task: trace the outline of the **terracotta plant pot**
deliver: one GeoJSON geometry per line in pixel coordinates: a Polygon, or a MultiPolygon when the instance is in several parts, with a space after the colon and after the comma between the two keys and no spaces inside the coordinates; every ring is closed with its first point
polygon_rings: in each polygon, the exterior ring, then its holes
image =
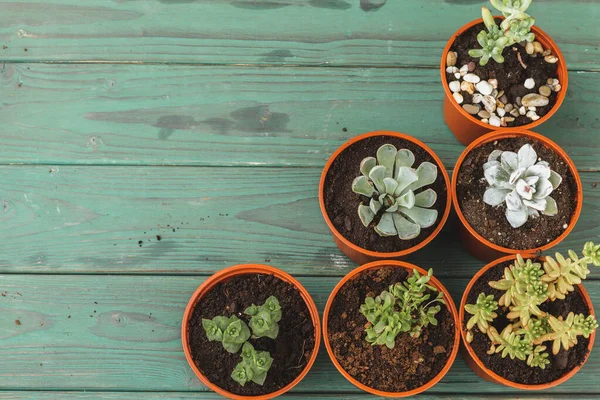
{"type": "Polygon", "coordinates": [[[243,264],[229,267],[222,270],[216,273],[210,277],[199,286],[190,299],[187,305],[183,316],[181,333],[183,349],[185,354],[186,359],[197,377],[207,386],[216,393],[231,399],[243,399],[264,400],[276,397],[288,391],[298,384],[306,375],[312,366],[318,353],[321,335],[319,315],[315,303],[306,289],[294,278],[290,275],[276,268],[270,266],[257,264],[243,264]],[[306,365],[300,374],[290,383],[284,387],[274,392],[263,395],[255,396],[245,396],[234,394],[225,390],[214,384],[198,369],[192,358],[189,337],[189,332],[188,325],[193,313],[195,307],[199,300],[209,292],[216,285],[221,282],[226,281],[236,276],[246,274],[263,274],[272,275],[286,282],[291,284],[297,288],[310,313],[315,335],[315,345],[311,355],[306,365]]]}
{"type": "Polygon", "coordinates": [[[443,293],[445,302],[448,309],[452,315],[454,322],[454,334],[453,347],[451,353],[442,369],[435,377],[425,384],[421,386],[411,390],[403,392],[386,392],[372,388],[363,384],[349,374],[340,364],[334,354],[329,340],[328,331],[328,323],[330,310],[334,300],[340,289],[348,282],[364,271],[384,267],[402,268],[410,272],[415,268],[422,276],[428,273],[421,268],[407,262],[391,260],[384,261],[376,261],[361,266],[355,269],[345,276],[334,288],[327,301],[323,315],[323,333],[326,350],[331,360],[339,372],[350,382],[357,387],[365,391],[379,396],[390,397],[406,397],[415,395],[431,388],[443,378],[452,365],[457,355],[460,341],[458,314],[453,301],[449,293],[439,280],[434,277],[428,282],[439,291],[443,293]]]}
{"type": "Polygon", "coordinates": [[[515,128],[492,132],[472,142],[463,152],[458,159],[453,171],[451,192],[453,205],[460,221],[459,228],[461,241],[469,253],[482,260],[488,262],[508,254],[527,253],[538,253],[549,249],[556,245],[566,238],[573,229],[579,218],[583,203],[583,192],[580,177],[573,162],[562,148],[544,136],[530,131],[515,128]],[[500,246],[491,242],[476,232],[466,219],[460,208],[457,191],[458,176],[459,170],[468,154],[474,149],[486,143],[507,138],[516,138],[518,137],[527,137],[540,142],[558,154],[565,162],[573,175],[576,185],[576,206],[568,226],[560,236],[545,245],[530,249],[513,249],[500,246]]]}
{"type": "MultiPolygon", "coordinates": [[[[368,133],[357,136],[351,139],[338,148],[329,159],[322,172],[319,187],[319,203],[322,214],[332,234],[334,241],[340,250],[350,258],[359,264],[376,260],[391,259],[401,259],[414,252],[424,247],[436,237],[443,227],[446,222],[451,209],[450,190],[450,181],[445,168],[440,158],[424,143],[406,134],[395,132],[382,130],[368,133]],[[446,186],[447,194],[446,202],[442,211],[438,216],[439,222],[435,229],[424,239],[416,245],[405,250],[393,252],[379,252],[366,249],[355,244],[346,238],[336,229],[329,216],[325,206],[324,192],[325,188],[325,182],[329,169],[340,153],[350,146],[360,141],[375,136],[390,136],[408,141],[420,147],[430,155],[438,166],[438,172],[443,178],[446,186]]],[[[357,219],[358,221],[358,215],[353,215],[357,219]]],[[[357,164],[357,175],[359,174],[357,164]]]]}
{"type": "MultiPolygon", "coordinates": [[[[466,329],[464,329],[465,313],[464,308],[467,302],[467,298],[474,285],[485,272],[499,264],[516,259],[516,255],[510,255],[495,260],[483,267],[480,271],[476,273],[467,286],[464,292],[459,309],[460,328],[462,340],[464,347],[462,353],[463,357],[469,366],[478,376],[490,382],[524,390],[541,390],[550,388],[561,384],[565,382],[576,374],[586,362],[593,347],[596,334],[596,331],[589,336],[589,342],[587,347],[589,351],[582,363],[558,379],[544,384],[530,385],[511,381],[504,378],[487,368],[476,354],[466,339],[466,329]]],[[[589,310],[589,315],[594,315],[594,309],[590,297],[582,284],[575,285],[576,289],[581,295],[585,303],[589,310]]],[[[536,258],[535,254],[528,254],[522,253],[523,259],[536,258]]]]}
{"type": "Polygon", "coordinates": [[[443,106],[443,112],[445,121],[448,126],[457,139],[464,145],[468,145],[476,139],[493,130],[499,130],[508,131],[515,128],[520,129],[531,129],[547,121],[558,110],[565,98],[568,85],[568,73],[565,60],[556,43],[543,31],[534,25],[531,30],[535,34],[536,40],[540,42],[545,49],[551,49],[553,54],[558,57],[557,68],[557,73],[562,89],[558,92],[556,102],[549,112],[537,120],[527,124],[512,128],[508,127],[503,127],[497,128],[481,121],[468,113],[453,98],[446,75],[446,56],[453,44],[456,38],[472,27],[484,21],[480,18],[465,25],[454,34],[447,43],[442,54],[440,69],[441,79],[445,94],[443,106]]]}

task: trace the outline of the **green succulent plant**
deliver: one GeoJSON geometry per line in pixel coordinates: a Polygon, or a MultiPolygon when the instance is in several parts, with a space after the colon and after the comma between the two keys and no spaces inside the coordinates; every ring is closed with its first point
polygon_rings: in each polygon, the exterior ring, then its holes
{"type": "Polygon", "coordinates": [[[279,332],[279,327],[277,323],[281,320],[281,309],[277,297],[271,296],[260,306],[252,305],[245,310],[244,313],[251,316],[249,325],[255,338],[268,337],[272,339],[276,338],[279,332]]]}
{"type": "Polygon", "coordinates": [[[476,324],[480,332],[486,333],[489,326],[488,323],[493,321],[497,317],[497,313],[493,312],[498,309],[498,302],[494,300],[494,296],[490,295],[486,296],[485,293],[480,293],[475,304],[465,304],[465,310],[473,316],[467,321],[467,329],[471,330],[476,324]]]}
{"type": "Polygon", "coordinates": [[[509,356],[526,362],[528,366],[544,369],[550,362],[545,342],[552,342],[552,353],[557,354],[561,348],[568,350],[576,344],[579,336],[588,337],[599,326],[593,315],[588,315],[569,313],[565,319],[554,316],[541,310],[540,305],[547,301],[562,299],[588,276],[590,272],[587,268],[588,263],[600,266],[599,247],[592,242],[587,242],[583,250],[583,257],[579,258],[573,250],[568,251],[568,259],[557,252],[554,258],[546,257],[543,265],[517,255],[515,262],[504,270],[503,279],[487,282],[491,287],[504,292],[496,304],[494,295],[486,296],[483,292],[478,296],[477,304],[465,304],[465,311],[472,315],[467,324],[467,341],[471,342],[475,336],[471,330],[476,324],[482,333],[487,333],[492,344],[487,354],[499,354],[503,357],[509,356]],[[498,305],[509,308],[506,318],[511,321],[500,334],[492,325],[498,305]]]}
{"type": "Polygon", "coordinates": [[[367,297],[359,310],[366,318],[368,322],[366,326],[366,341],[374,345],[385,345],[389,348],[393,348],[398,334],[402,332],[407,332],[413,337],[419,337],[423,328],[429,325],[437,325],[436,315],[441,309],[440,304],[445,304],[442,293],[428,283],[432,276],[433,270],[429,270],[427,275],[421,275],[415,268],[411,277],[404,281],[396,283],[390,286],[388,291],[384,291],[374,298],[367,297]],[[432,300],[429,292],[438,293],[432,300]]]}
{"type": "Polygon", "coordinates": [[[263,385],[267,375],[267,373],[272,364],[273,360],[269,353],[265,351],[258,352],[254,348],[248,341],[242,346],[242,361],[237,364],[231,376],[238,383],[243,386],[248,382],[251,381],[260,385],[263,385]]]}
{"type": "Polygon", "coordinates": [[[483,30],[478,34],[477,39],[482,49],[475,49],[469,50],[469,55],[474,58],[480,58],[480,65],[485,66],[491,58],[500,63],[504,63],[504,57],[501,55],[505,47],[524,41],[531,42],[535,39],[535,35],[530,31],[535,22],[534,18],[525,13],[532,0],[491,0],[492,6],[503,13],[506,18],[502,22],[500,26],[497,25],[490,11],[487,7],[482,7],[482,15],[485,26],[487,30],[483,30]]]}
{"type": "Polygon", "coordinates": [[[537,217],[541,213],[548,216],[555,216],[558,211],[556,201],[549,195],[562,183],[562,177],[556,172],[551,170],[548,163],[544,161],[539,161],[536,152],[530,144],[524,144],[517,153],[509,151],[494,150],[488,157],[488,162],[483,165],[485,179],[489,185],[483,196],[483,201],[487,204],[494,207],[499,206],[505,203],[506,208],[505,215],[512,228],[517,228],[525,224],[530,217],[537,217]]]}
{"type": "Polygon", "coordinates": [[[436,203],[437,193],[431,188],[414,193],[420,189],[435,182],[437,175],[437,167],[429,162],[423,162],[416,169],[412,168],[415,161],[415,156],[410,150],[406,149],[397,150],[395,146],[388,144],[383,144],[377,151],[376,157],[366,157],[360,164],[360,171],[362,175],[354,179],[352,186],[353,191],[370,199],[368,206],[361,203],[358,207],[358,216],[366,228],[379,216],[379,220],[373,229],[381,236],[397,236],[403,240],[415,239],[420,233],[422,228],[430,227],[437,221],[438,211],[430,208],[436,203]]]}
{"type": "Polygon", "coordinates": [[[220,316],[215,317],[211,320],[207,319],[202,319],[202,323],[209,341],[221,341],[225,350],[231,353],[236,353],[242,346],[250,336],[250,331],[246,323],[234,315],[228,318],[220,316]]]}

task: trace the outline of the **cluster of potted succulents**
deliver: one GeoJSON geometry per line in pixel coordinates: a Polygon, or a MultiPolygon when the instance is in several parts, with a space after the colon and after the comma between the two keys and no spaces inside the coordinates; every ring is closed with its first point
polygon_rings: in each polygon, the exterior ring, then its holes
{"type": "MultiPolygon", "coordinates": [[[[577,170],[567,154],[556,143],[527,129],[546,121],[561,105],[567,88],[566,65],[555,43],[534,25],[534,19],[526,12],[532,0],[490,0],[503,17],[494,17],[485,6],[482,10],[483,18],[463,26],[448,43],[441,59],[441,75],[445,92],[444,115],[449,128],[466,147],[456,163],[451,182],[439,157],[423,143],[405,134],[380,130],[355,137],[338,148],[324,166],[319,185],[319,207],[337,245],[348,257],[363,265],[347,274],[334,288],[325,307],[322,326],[326,349],[337,370],[355,386],[379,396],[402,397],[417,394],[433,386],[447,373],[457,354],[461,335],[466,348],[465,357],[470,367],[486,380],[522,389],[543,389],[560,384],[574,375],[588,358],[598,328],[590,298],[581,283],[589,273],[588,264],[600,265],[600,245],[585,243],[582,258],[572,251],[566,256],[540,257],[541,252],[555,246],[572,231],[582,210],[582,186],[577,170]],[[446,288],[428,271],[399,260],[431,243],[445,224],[453,203],[458,216],[461,241],[470,253],[490,263],[476,273],[466,288],[458,312],[446,288]]],[[[289,390],[305,376],[316,358],[321,334],[317,310],[308,292],[291,276],[270,266],[246,265],[227,268],[205,281],[192,296],[184,315],[181,334],[186,357],[199,379],[216,392],[231,398],[272,398],[289,390]]]]}

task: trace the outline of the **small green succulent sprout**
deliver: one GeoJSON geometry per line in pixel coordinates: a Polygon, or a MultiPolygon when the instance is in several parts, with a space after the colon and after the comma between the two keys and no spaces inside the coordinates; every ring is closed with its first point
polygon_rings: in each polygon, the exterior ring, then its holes
{"type": "Polygon", "coordinates": [[[223,336],[222,343],[225,350],[231,353],[237,353],[244,343],[249,339],[251,335],[250,330],[244,321],[241,320],[235,316],[230,317],[230,322],[226,329],[223,332],[223,336]]]}
{"type": "Polygon", "coordinates": [[[470,330],[476,325],[481,333],[486,333],[489,327],[488,323],[493,321],[497,317],[497,313],[493,312],[498,309],[498,302],[495,301],[493,295],[487,295],[484,293],[480,293],[475,304],[466,304],[464,310],[473,316],[467,321],[467,329],[470,330]]]}
{"type": "Polygon", "coordinates": [[[566,295],[574,290],[574,285],[579,284],[585,279],[590,272],[587,266],[586,258],[579,258],[573,250],[568,250],[569,257],[565,258],[559,253],[555,253],[555,258],[548,256],[543,264],[545,273],[542,279],[549,284],[548,295],[551,300],[560,299],[564,299],[566,295]]]}
{"type": "Polygon", "coordinates": [[[542,337],[546,334],[552,331],[552,329],[548,322],[548,317],[543,317],[539,318],[531,318],[528,324],[524,328],[520,322],[513,324],[513,326],[517,325],[519,327],[518,334],[524,335],[531,342],[535,343],[542,337]]]}
{"type": "Polygon", "coordinates": [[[545,370],[545,366],[550,364],[549,355],[546,351],[547,347],[542,345],[539,345],[534,347],[532,352],[528,356],[527,361],[527,365],[531,367],[538,367],[545,370]]]}
{"type": "Polygon", "coordinates": [[[494,289],[505,291],[505,293],[499,298],[499,306],[509,307],[514,304],[518,294],[525,293],[529,290],[533,291],[536,286],[538,291],[545,288],[537,288],[541,284],[543,272],[541,264],[533,262],[531,259],[524,260],[520,254],[517,254],[515,262],[504,270],[503,279],[496,281],[491,281],[487,283],[494,289]]]}
{"type": "Polygon", "coordinates": [[[524,144],[517,153],[509,151],[494,150],[489,156],[488,161],[483,165],[485,179],[489,185],[484,194],[483,200],[486,204],[495,207],[505,203],[506,209],[505,215],[512,228],[517,228],[525,224],[530,217],[537,217],[541,213],[548,216],[553,216],[558,213],[557,202],[549,195],[562,183],[562,177],[556,172],[551,170],[548,163],[544,161],[538,161],[536,152],[530,144],[524,144]]]}
{"type": "Polygon", "coordinates": [[[267,373],[272,364],[273,359],[268,351],[256,351],[252,345],[248,342],[243,345],[241,354],[242,360],[236,367],[231,377],[243,386],[248,381],[252,381],[262,386],[267,376],[267,373]]]}
{"type": "Polygon", "coordinates": [[[492,344],[488,354],[500,353],[503,358],[508,355],[512,359],[516,358],[520,360],[525,361],[528,355],[532,353],[533,349],[533,344],[525,338],[513,331],[513,326],[509,324],[505,327],[501,333],[498,333],[494,327],[489,327],[487,332],[492,344]]]}
{"type": "Polygon", "coordinates": [[[583,253],[584,257],[585,257],[587,262],[591,263],[596,266],[600,266],[600,244],[596,245],[592,242],[587,242],[584,246],[583,253]]]}
{"type": "Polygon", "coordinates": [[[281,320],[282,315],[280,306],[277,297],[271,296],[260,306],[252,305],[245,310],[244,313],[251,316],[249,325],[255,338],[268,337],[272,339],[276,338],[279,332],[279,327],[277,323],[281,320]]]}
{"type": "Polygon", "coordinates": [[[535,35],[530,31],[535,22],[534,18],[525,13],[532,0],[491,0],[492,6],[503,13],[506,18],[498,28],[490,11],[487,7],[482,7],[482,15],[485,26],[487,30],[483,30],[478,34],[477,39],[482,49],[475,49],[469,50],[469,55],[474,58],[480,58],[480,65],[485,66],[491,58],[500,63],[504,63],[504,58],[502,55],[504,48],[523,41],[531,42],[535,39],[535,35]]]}
{"type": "Polygon", "coordinates": [[[537,341],[542,342],[547,340],[553,342],[552,353],[556,355],[560,351],[561,347],[566,351],[577,344],[577,336],[584,336],[586,339],[598,326],[597,322],[594,316],[590,315],[586,317],[582,314],[576,315],[571,311],[564,320],[560,316],[557,318],[549,314],[548,322],[553,330],[542,337],[537,341]]]}
{"type": "Polygon", "coordinates": [[[410,150],[406,149],[397,150],[395,146],[388,144],[383,144],[377,151],[377,158],[369,157],[363,159],[360,165],[360,171],[362,175],[354,179],[352,186],[353,191],[370,199],[369,205],[359,204],[358,209],[358,216],[366,228],[379,216],[379,220],[373,229],[381,236],[397,236],[404,241],[416,238],[420,234],[421,229],[430,227],[435,224],[438,216],[438,210],[428,208],[433,206],[437,198],[436,192],[431,188],[420,191],[418,190],[435,182],[437,177],[437,167],[429,162],[423,162],[416,169],[412,168],[415,161],[415,156],[410,150]]]}
{"type": "Polygon", "coordinates": [[[366,341],[374,345],[385,345],[389,348],[393,348],[398,334],[402,332],[408,332],[411,337],[419,337],[423,328],[429,325],[437,325],[436,315],[441,309],[440,304],[445,304],[442,293],[428,283],[434,272],[430,269],[426,275],[421,275],[415,268],[412,275],[405,281],[390,285],[389,291],[384,291],[374,298],[367,297],[359,310],[366,318],[368,322],[365,326],[366,336],[366,341]],[[436,293],[435,298],[431,299],[431,294],[427,292],[436,293]]]}

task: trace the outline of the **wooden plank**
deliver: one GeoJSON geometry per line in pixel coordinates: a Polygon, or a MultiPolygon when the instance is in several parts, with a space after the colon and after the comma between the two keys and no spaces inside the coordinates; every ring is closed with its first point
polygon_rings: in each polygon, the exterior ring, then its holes
{"type": "MultiPolygon", "coordinates": [[[[158,399],[163,400],[173,400],[204,399],[209,400],[222,399],[223,397],[211,392],[200,393],[174,392],[87,392],[65,391],[48,392],[32,391],[0,391],[0,396],[6,400],[24,400],[28,399],[43,400],[56,400],[71,399],[100,400],[106,399],[123,400],[136,400],[142,398],[150,400],[158,399]]],[[[426,400],[514,400],[515,395],[491,394],[479,394],[471,392],[467,394],[437,395],[428,393],[419,395],[419,399],[426,400]]],[[[310,399],[367,400],[372,400],[382,398],[364,393],[329,394],[323,393],[310,393],[310,399]]],[[[519,393],[518,399],[552,400],[564,399],[564,395],[538,394],[519,393]]],[[[295,392],[285,394],[281,398],[293,400],[306,400],[306,394],[295,392]]],[[[596,400],[598,395],[577,394],[577,399],[596,400]]]]}
{"type": "MultiPolygon", "coordinates": [[[[182,352],[179,333],[182,314],[189,297],[204,278],[200,277],[47,275],[6,275],[0,277],[0,309],[0,390],[34,390],[205,391],[186,363],[182,352]]],[[[335,371],[323,347],[315,365],[296,391],[303,393],[358,393],[357,389],[335,371]]],[[[475,393],[517,394],[522,392],[482,381],[474,374],[459,357],[446,377],[432,389],[431,393],[465,393],[465,388],[476,388],[475,393]]],[[[578,393],[599,394],[598,387],[588,384],[600,374],[600,358],[595,351],[582,369],[573,379],[555,389],[544,393],[578,393]]],[[[328,277],[301,277],[300,281],[309,291],[321,311],[331,290],[339,279],[328,277]]],[[[448,278],[443,281],[457,302],[467,283],[467,279],[448,278]]],[[[600,281],[587,281],[586,285],[595,304],[600,304],[600,281]]]]}
{"type": "MultiPolygon", "coordinates": [[[[83,4],[76,0],[0,2],[0,44],[7,47],[0,50],[0,59],[7,61],[103,61],[213,64],[411,66],[436,66],[439,62],[440,53],[449,37],[463,24],[480,17],[480,5],[490,3],[485,1],[437,0],[424,3],[420,0],[389,1],[365,0],[363,4],[386,3],[381,8],[365,11],[358,1],[342,0],[275,0],[259,2],[252,0],[163,0],[152,2],[126,1],[108,2],[101,0],[88,1],[83,4]]],[[[552,0],[533,4],[530,9],[540,27],[548,32],[559,44],[571,69],[598,70],[600,32],[596,26],[598,0],[552,0]]]]}
{"type": "MultiPolygon", "coordinates": [[[[444,124],[441,111],[443,94],[437,71],[429,69],[263,68],[202,68],[181,66],[6,64],[1,75],[0,94],[2,98],[0,136],[0,164],[64,164],[290,166],[321,166],[341,143],[358,134],[379,129],[395,130],[411,134],[429,144],[440,156],[447,167],[452,167],[463,148],[444,124]]],[[[581,170],[599,170],[600,165],[598,140],[589,140],[597,134],[600,91],[600,73],[574,73],[571,78],[568,98],[553,119],[537,130],[563,146],[581,170]]]]}
{"type": "MultiPolygon", "coordinates": [[[[0,188],[0,273],[141,273],[170,274],[207,274],[233,264],[253,262],[272,264],[295,274],[341,276],[357,266],[336,248],[321,215],[317,199],[320,168],[287,168],[127,167],[61,166],[52,169],[42,166],[0,166],[1,183],[0,188]]],[[[424,251],[409,259],[425,267],[440,267],[441,275],[468,276],[481,267],[481,262],[468,255],[462,248],[451,222],[431,246],[436,252],[424,251]]],[[[577,227],[557,249],[571,248],[579,250],[584,242],[600,235],[599,189],[600,173],[583,173],[585,205],[577,227]]]]}

